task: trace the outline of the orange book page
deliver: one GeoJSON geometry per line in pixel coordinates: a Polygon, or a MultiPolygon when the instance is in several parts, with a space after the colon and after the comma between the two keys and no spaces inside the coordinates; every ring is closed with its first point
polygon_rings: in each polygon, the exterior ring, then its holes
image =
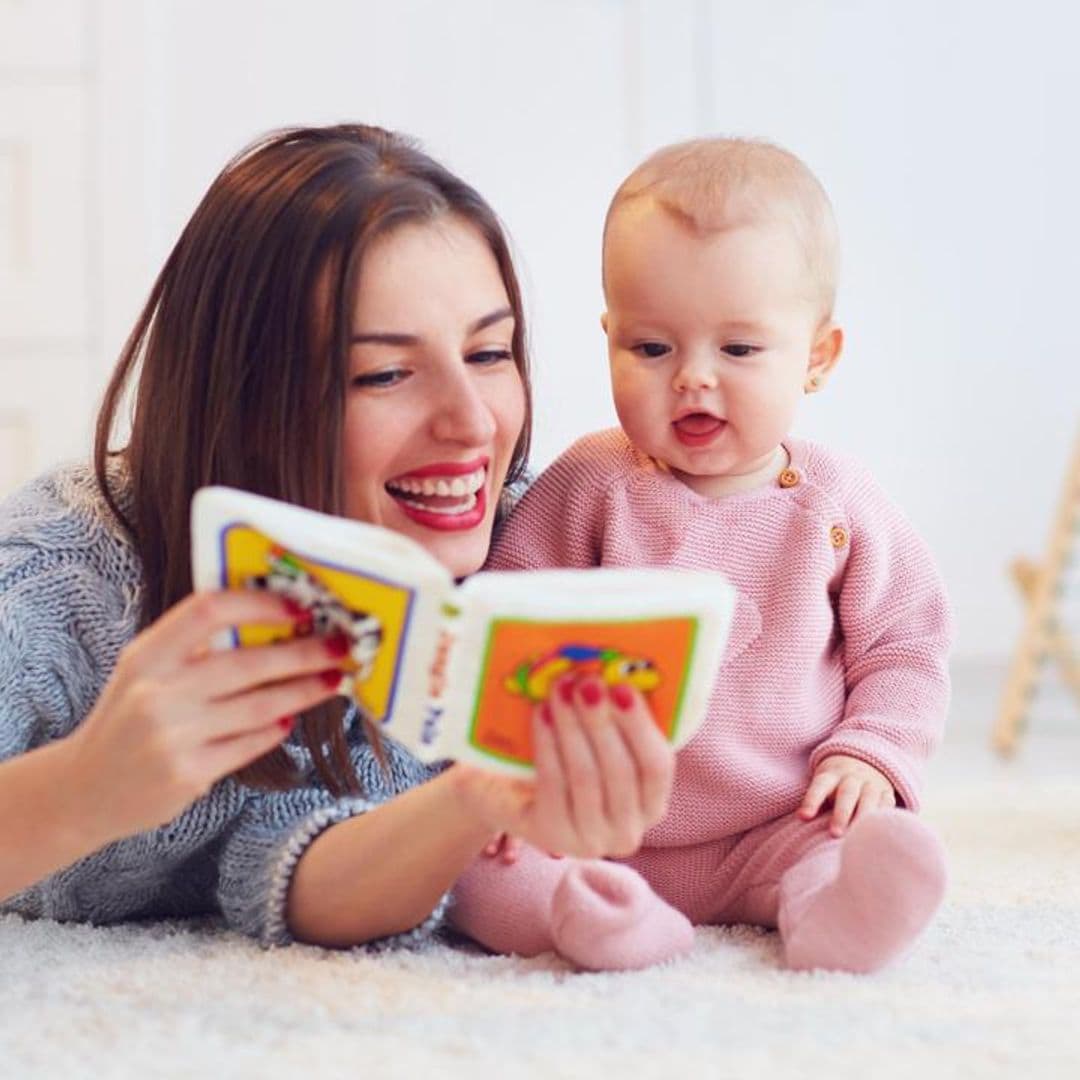
{"type": "Polygon", "coordinates": [[[472,747],[485,755],[522,764],[532,764],[531,717],[537,702],[544,700],[559,677],[572,672],[598,674],[605,683],[627,682],[643,691],[662,733],[671,741],[677,735],[686,680],[697,634],[697,619],[690,617],[659,619],[560,623],[512,619],[492,619],[467,739],[472,747]]]}

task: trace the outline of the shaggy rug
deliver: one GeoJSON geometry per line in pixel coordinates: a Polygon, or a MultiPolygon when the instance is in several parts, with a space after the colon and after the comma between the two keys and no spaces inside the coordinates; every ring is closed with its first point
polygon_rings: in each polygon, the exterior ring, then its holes
{"type": "Polygon", "coordinates": [[[946,784],[925,810],[952,850],[950,896],[932,928],[904,960],[876,977],[787,973],[780,968],[777,935],[744,927],[700,930],[693,954],[666,967],[634,974],[574,974],[552,956],[528,960],[486,956],[471,948],[434,945],[413,953],[331,952],[303,946],[268,952],[212,924],[166,923],[99,929],[0,917],[0,1077],[237,1077],[478,1078],[812,1077],[818,1079],[1080,1077],[1080,783],[1065,775],[1038,782],[1006,770],[1000,777],[946,784]]]}

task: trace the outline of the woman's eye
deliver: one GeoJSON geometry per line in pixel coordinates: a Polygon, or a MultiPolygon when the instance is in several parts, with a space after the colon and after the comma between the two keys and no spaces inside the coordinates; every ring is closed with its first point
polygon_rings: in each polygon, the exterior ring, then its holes
{"type": "Polygon", "coordinates": [[[752,355],[759,351],[757,347],[750,345],[737,343],[724,346],[723,351],[733,357],[740,358],[752,355]]]}
{"type": "Polygon", "coordinates": [[[512,360],[512,351],[505,349],[485,349],[470,353],[467,357],[467,363],[484,366],[492,366],[499,363],[512,360]]]}
{"type": "Polygon", "coordinates": [[[643,342],[632,347],[632,351],[644,357],[651,358],[658,358],[667,354],[671,350],[668,345],[658,342],[643,342]]]}
{"type": "Polygon", "coordinates": [[[354,376],[350,384],[355,387],[367,387],[381,388],[393,386],[407,377],[407,373],[401,369],[389,369],[354,376]]]}

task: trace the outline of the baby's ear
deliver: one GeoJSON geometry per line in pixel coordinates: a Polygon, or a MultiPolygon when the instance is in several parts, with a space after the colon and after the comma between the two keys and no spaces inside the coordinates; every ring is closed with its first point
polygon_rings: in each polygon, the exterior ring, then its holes
{"type": "Polygon", "coordinates": [[[608,331],[608,314],[606,311],[601,313],[600,319],[600,323],[603,331],[606,335],[608,331]]]}
{"type": "Polygon", "coordinates": [[[842,352],[844,336],[842,328],[835,322],[829,321],[819,329],[812,344],[807,372],[807,392],[813,392],[820,389],[826,378],[839,361],[842,352]]]}

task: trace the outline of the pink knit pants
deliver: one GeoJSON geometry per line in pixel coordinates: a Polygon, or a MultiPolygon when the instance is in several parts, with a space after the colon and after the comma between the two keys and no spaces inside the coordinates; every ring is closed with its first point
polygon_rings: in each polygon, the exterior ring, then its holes
{"type": "Polygon", "coordinates": [[[690,925],[748,923],[781,930],[788,966],[867,971],[880,967],[918,935],[939,905],[945,885],[944,854],[934,833],[910,813],[894,809],[865,816],[840,839],[829,836],[827,814],[807,823],[789,814],[733,837],[684,847],[646,848],[618,864],[554,858],[527,847],[517,863],[507,866],[496,859],[480,857],[457,884],[451,920],[458,929],[497,952],[533,955],[553,948],[580,966],[597,969],[643,967],[688,949],[690,925]],[[614,901],[626,914],[618,936],[598,944],[606,931],[605,918],[592,915],[598,888],[604,900],[614,901]]]}

